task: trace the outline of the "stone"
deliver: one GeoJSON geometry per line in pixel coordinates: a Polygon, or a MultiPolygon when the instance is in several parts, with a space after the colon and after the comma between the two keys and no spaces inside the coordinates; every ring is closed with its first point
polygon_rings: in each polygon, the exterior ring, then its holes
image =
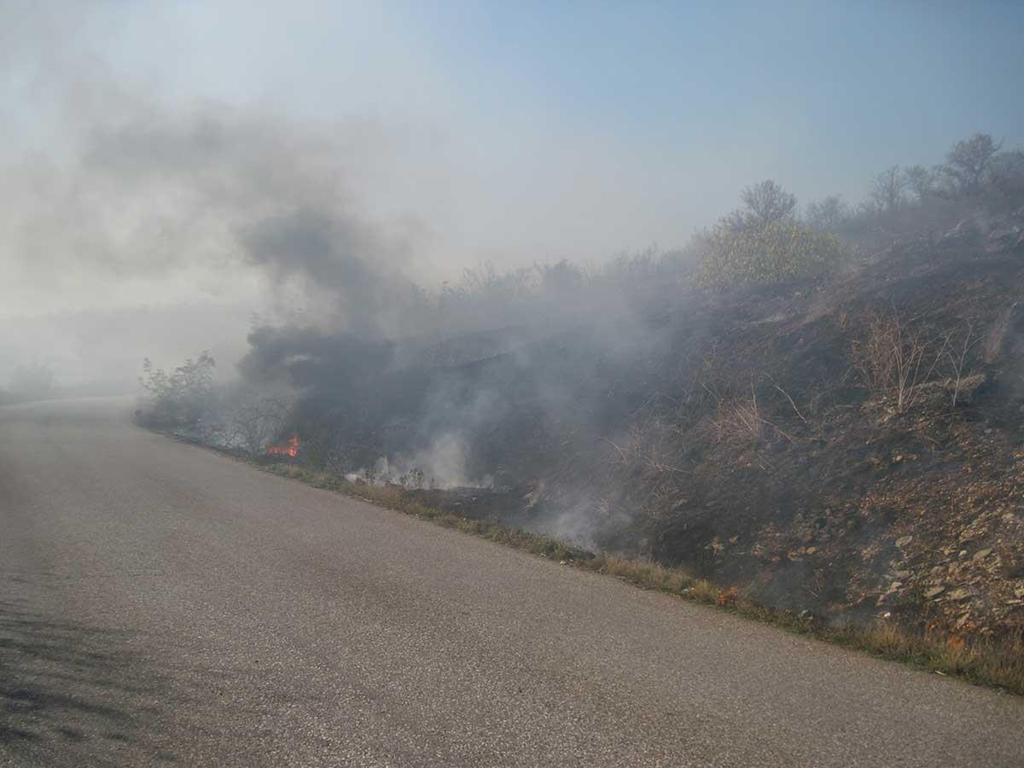
{"type": "Polygon", "coordinates": [[[924,594],[926,599],[933,599],[942,594],[946,588],[942,585],[938,585],[940,586],[933,587],[927,590],[924,594]]]}

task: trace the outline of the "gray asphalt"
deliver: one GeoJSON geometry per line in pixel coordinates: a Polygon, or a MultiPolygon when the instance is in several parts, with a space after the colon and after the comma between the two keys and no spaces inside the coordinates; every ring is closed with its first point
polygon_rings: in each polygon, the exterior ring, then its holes
{"type": "Polygon", "coordinates": [[[386,766],[1023,766],[1024,700],[874,659],[527,555],[278,477],[130,426],[124,401],[90,401],[0,408],[0,765],[386,766]]]}

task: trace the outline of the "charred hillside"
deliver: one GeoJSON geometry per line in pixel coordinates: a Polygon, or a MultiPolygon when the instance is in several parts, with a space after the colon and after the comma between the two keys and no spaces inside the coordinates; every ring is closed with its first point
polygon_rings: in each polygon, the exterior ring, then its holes
{"type": "Polygon", "coordinates": [[[856,618],[885,613],[966,633],[1019,632],[1024,621],[1020,441],[1024,404],[1021,387],[1022,269],[1024,221],[1021,212],[996,221],[965,220],[943,236],[926,235],[894,244],[846,277],[818,284],[800,283],[734,293],[709,310],[713,330],[694,344],[702,362],[676,407],[649,409],[618,456],[623,503],[643,511],[632,531],[636,546],[663,562],[684,564],[718,581],[740,585],[770,604],[856,618]]]}
{"type": "Polygon", "coordinates": [[[963,219],[950,230],[904,239],[837,275],[711,292],[656,289],[654,280],[628,315],[609,315],[607,327],[563,319],[555,333],[538,326],[508,328],[433,345],[423,340],[352,348],[318,336],[289,340],[290,364],[275,358],[269,368],[288,367],[302,394],[292,414],[309,459],[367,482],[403,484],[441,506],[688,568],[707,578],[744,588],[767,604],[858,619],[886,613],[965,632],[1018,632],[1024,621],[1024,533],[1021,430],[1024,425],[1024,308],[1024,211],[1004,216],[963,219]]]}
{"type": "Polygon", "coordinates": [[[770,181],[745,190],[742,207],[676,253],[645,253],[589,272],[564,263],[506,274],[482,269],[432,298],[422,295],[396,313],[413,320],[401,334],[384,334],[370,321],[340,331],[300,327],[261,328],[252,334],[241,387],[216,393],[191,367],[151,384],[157,406],[142,417],[233,449],[263,453],[268,445],[296,435],[302,445],[295,460],[362,483],[396,485],[438,507],[689,570],[768,605],[854,623],[881,617],[962,636],[1008,638],[1024,632],[1024,333],[1024,157],[978,135],[953,147],[946,164],[935,171],[890,169],[876,179],[871,199],[855,211],[831,197],[796,215],[796,200],[770,181]]]}

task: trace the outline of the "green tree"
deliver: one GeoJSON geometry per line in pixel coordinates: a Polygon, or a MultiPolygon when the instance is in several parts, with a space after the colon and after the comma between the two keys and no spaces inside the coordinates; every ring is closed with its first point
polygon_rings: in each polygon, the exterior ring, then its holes
{"type": "Polygon", "coordinates": [[[921,165],[916,165],[905,169],[904,174],[904,178],[907,186],[916,198],[918,202],[923,202],[936,193],[936,183],[935,174],[930,170],[921,165]]]}
{"type": "Polygon", "coordinates": [[[167,428],[197,427],[211,404],[213,392],[213,373],[215,361],[208,351],[204,351],[195,359],[189,358],[181,365],[169,372],[154,366],[148,358],[143,361],[143,374],[140,378],[141,385],[150,393],[151,403],[144,415],[147,424],[167,428]]]}
{"type": "Polygon", "coordinates": [[[999,151],[1001,144],[996,143],[990,135],[979,133],[967,139],[957,142],[949,152],[944,172],[953,179],[956,190],[961,194],[968,195],[975,194],[980,191],[990,167],[993,158],[999,151]]]}
{"type": "Polygon", "coordinates": [[[834,231],[849,219],[849,209],[847,205],[839,196],[833,195],[824,198],[820,201],[808,203],[805,218],[807,222],[812,228],[822,231],[834,231]]]}
{"type": "Polygon", "coordinates": [[[717,287],[735,284],[780,282],[815,275],[827,270],[843,255],[843,249],[835,235],[816,231],[791,219],[770,222],[763,226],[737,230],[725,219],[708,234],[698,279],[704,286],[717,287]]]}
{"type": "Polygon", "coordinates": [[[900,210],[906,201],[905,196],[905,191],[908,185],[908,179],[899,166],[892,166],[876,176],[872,184],[870,198],[877,212],[883,214],[893,214],[900,210]]]}
{"type": "Polygon", "coordinates": [[[797,202],[795,196],[787,192],[773,180],[769,179],[745,188],[740,195],[745,208],[733,214],[733,222],[749,227],[759,227],[793,217],[797,202]]]}

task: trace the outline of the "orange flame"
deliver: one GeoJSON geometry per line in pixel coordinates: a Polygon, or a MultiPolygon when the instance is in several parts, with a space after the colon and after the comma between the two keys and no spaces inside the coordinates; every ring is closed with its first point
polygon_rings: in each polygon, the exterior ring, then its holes
{"type": "Polygon", "coordinates": [[[266,450],[267,455],[284,456],[295,458],[298,454],[300,446],[300,441],[298,435],[294,433],[286,442],[268,446],[266,450]]]}

